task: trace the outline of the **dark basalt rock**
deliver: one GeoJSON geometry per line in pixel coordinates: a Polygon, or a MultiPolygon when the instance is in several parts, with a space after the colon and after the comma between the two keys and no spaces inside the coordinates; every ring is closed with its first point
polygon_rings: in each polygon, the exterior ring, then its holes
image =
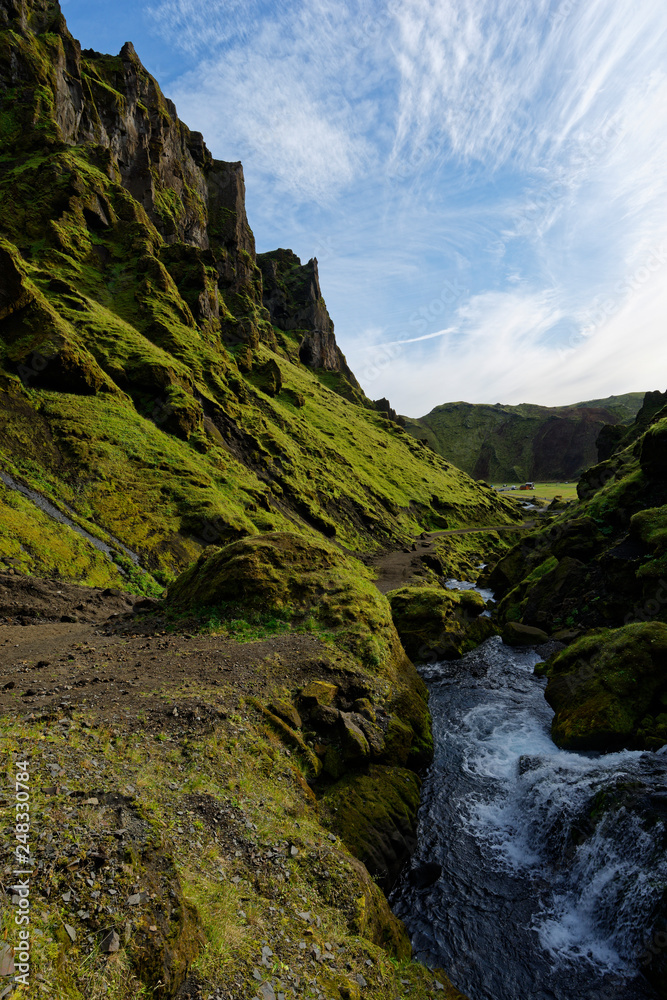
{"type": "Polygon", "coordinates": [[[433,885],[439,878],[442,872],[442,866],[435,862],[429,862],[412,869],[408,873],[408,877],[411,883],[418,889],[424,889],[433,885]]]}

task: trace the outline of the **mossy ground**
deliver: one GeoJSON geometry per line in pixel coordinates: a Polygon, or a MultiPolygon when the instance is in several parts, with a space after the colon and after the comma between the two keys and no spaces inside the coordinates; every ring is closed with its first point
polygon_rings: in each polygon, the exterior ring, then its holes
{"type": "MultiPolygon", "coordinates": [[[[59,996],[73,1000],[123,1000],[152,993],[157,975],[183,978],[187,956],[191,982],[228,1000],[254,996],[263,979],[292,999],[309,996],[401,998],[408,983],[412,995],[422,1000],[436,996],[435,978],[447,988],[436,995],[459,997],[443,977],[406,958],[406,939],[379,889],[334,833],[335,813],[320,806],[307,782],[307,760],[297,747],[288,745],[255,704],[294,697],[294,690],[331,654],[311,640],[299,649],[282,637],[237,648],[232,641],[181,633],[170,638],[138,621],[130,632],[99,637],[99,630],[78,625],[74,643],[55,625],[51,666],[37,671],[41,680],[68,678],[76,695],[69,707],[52,706],[28,718],[19,696],[3,711],[0,734],[6,754],[5,785],[14,780],[11,761],[26,758],[30,761],[33,819],[31,842],[38,865],[32,884],[33,976],[25,997],[59,996]],[[99,701],[87,696],[97,663],[100,680],[112,676],[130,697],[99,701]],[[118,930],[121,950],[109,956],[99,947],[109,929],[118,930]],[[139,684],[132,681],[137,656],[146,662],[139,684]],[[234,664],[231,674],[218,665],[234,664]],[[359,991],[358,975],[368,984],[359,991]]],[[[10,805],[5,797],[2,822],[7,834],[1,864],[11,866],[10,805]]],[[[33,677],[34,663],[17,653],[8,669],[33,677]]],[[[18,630],[35,649],[29,627],[18,630]]]]}

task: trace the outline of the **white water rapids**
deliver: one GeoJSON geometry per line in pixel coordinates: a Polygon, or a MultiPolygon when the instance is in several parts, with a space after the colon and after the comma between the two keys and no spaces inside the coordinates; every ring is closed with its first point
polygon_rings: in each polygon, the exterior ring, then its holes
{"type": "Polygon", "coordinates": [[[549,737],[552,712],[543,697],[545,682],[533,676],[536,652],[512,650],[494,637],[461,660],[430,666],[421,670],[430,687],[436,754],[423,788],[417,853],[391,897],[392,905],[409,929],[417,958],[447,969],[453,982],[473,1000],[641,1000],[657,996],[641,974],[646,945],[655,935],[654,919],[667,885],[667,755],[629,751],[599,756],[559,751],[549,737]],[[421,889],[411,875],[427,862],[443,866],[436,883],[421,889]]]}

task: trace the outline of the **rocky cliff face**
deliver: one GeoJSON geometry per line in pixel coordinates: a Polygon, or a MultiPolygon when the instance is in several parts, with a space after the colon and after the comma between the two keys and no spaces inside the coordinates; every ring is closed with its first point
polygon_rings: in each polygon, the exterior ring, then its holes
{"type": "Polygon", "coordinates": [[[268,310],[273,324],[287,331],[298,331],[300,335],[299,356],[302,363],[313,369],[340,373],[351,390],[361,398],[362,394],[360,387],[335,339],[333,322],[330,317],[323,298],[319,282],[318,265],[315,257],[302,266],[300,259],[288,248],[258,255],[258,263],[263,275],[264,304],[268,310]]]}
{"type": "Polygon", "coordinates": [[[67,506],[66,518],[85,530],[66,539],[27,493],[12,495],[8,485],[0,486],[0,559],[7,568],[108,584],[141,570],[158,577],[181,570],[210,541],[222,543],[259,531],[301,528],[337,537],[352,549],[374,549],[392,536],[406,538],[433,523],[432,497],[447,498],[483,522],[511,519],[511,511],[394,428],[367,401],[340,352],[322,295],[315,259],[304,265],[287,249],[258,257],[246,215],[242,165],[214,160],[200,135],[187,129],[128,43],[116,57],[85,50],[70,35],[56,0],[0,0],[0,453],[3,469],[30,491],[67,506]],[[120,568],[88,543],[90,522],[115,554],[132,551],[138,562],[120,568]]]}
{"type": "Polygon", "coordinates": [[[213,160],[199,132],[191,132],[178,118],[174,104],[164,97],[156,81],[146,71],[129,41],[115,58],[82,48],[69,32],[57,2],[28,3],[24,0],[1,0],[0,23],[24,39],[12,47],[11,58],[1,61],[0,82],[4,91],[11,90],[12,104],[18,99],[23,103],[23,119],[27,125],[31,111],[34,125],[40,120],[47,127],[33,139],[38,147],[44,142],[94,146],[107,152],[105,168],[111,179],[119,181],[144,209],[167,242],[181,241],[206,249],[212,244],[232,241],[241,250],[254,254],[254,240],[245,215],[243,172],[240,164],[213,160]],[[37,54],[29,39],[49,33],[45,52],[37,54]]]}
{"type": "MultiPolygon", "coordinates": [[[[0,88],[11,108],[3,124],[4,139],[12,141],[21,135],[21,143],[43,151],[46,144],[54,152],[68,146],[85,148],[112,184],[120,185],[139,204],[167,244],[182,243],[208,252],[208,261],[216,269],[218,291],[230,300],[230,312],[242,321],[233,333],[226,328],[226,336],[256,344],[260,339],[273,340],[267,314],[262,306],[261,277],[256,265],[254,238],[246,217],[244,177],[241,164],[214,160],[199,133],[190,131],[178,118],[174,104],[164,97],[157,83],[143,67],[131,43],[126,43],[117,57],[82,49],[70,34],[57,2],[33,4],[17,0],[0,0],[0,17],[12,34],[5,36],[4,56],[0,61],[0,88]]],[[[104,194],[99,192],[82,208],[90,230],[108,228],[114,212],[104,194]]],[[[221,319],[220,302],[213,302],[208,310],[211,320],[221,319]]]]}

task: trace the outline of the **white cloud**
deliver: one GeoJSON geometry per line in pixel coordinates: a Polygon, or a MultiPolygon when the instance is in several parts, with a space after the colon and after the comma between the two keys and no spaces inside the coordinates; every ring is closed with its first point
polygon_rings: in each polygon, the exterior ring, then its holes
{"type": "Polygon", "coordinates": [[[278,4],[257,20],[236,0],[211,0],[200,5],[191,0],[170,0],[153,8],[160,31],[192,54],[200,51],[206,55],[170,87],[182,115],[192,126],[204,132],[215,153],[224,158],[241,157],[255,174],[270,180],[298,203],[310,201],[330,202],[340,190],[364,173],[374,156],[375,142],[370,135],[375,111],[373,94],[381,71],[380,61],[374,57],[376,41],[371,0],[355,0],[345,5],[326,0],[311,0],[307,3],[278,4]]]}
{"type": "MultiPolygon", "coordinates": [[[[460,399],[476,402],[534,403],[556,405],[643,389],[664,388],[664,373],[659,363],[664,354],[664,318],[667,313],[667,285],[663,279],[667,264],[667,245],[654,260],[658,270],[634,277],[635,289],[628,288],[625,299],[616,303],[611,316],[600,312],[597,326],[565,343],[549,335],[563,318],[554,293],[521,297],[517,294],[495,293],[475,297],[458,310],[458,327],[443,332],[436,346],[418,344],[388,345],[380,342],[349,359],[357,362],[363,386],[371,397],[387,393],[399,412],[418,417],[444,401],[460,399]],[[475,387],[474,398],[469,391],[470,385],[475,387]]],[[[380,331],[374,331],[375,340],[382,340],[380,331]]]]}
{"type": "Polygon", "coordinates": [[[649,383],[661,328],[659,278],[632,294],[624,287],[667,234],[667,27],[661,0],[483,0],[295,0],[267,6],[259,0],[152,0],[155,28],[188,58],[187,67],[167,88],[187,123],[202,130],[216,156],[245,161],[252,223],[262,249],[280,243],[320,257],[323,290],[351,367],[372,370],[370,394],[388,395],[399,408],[419,413],[449,398],[559,402],[649,383]],[[379,367],[368,362],[379,350],[390,353],[379,367]],[[632,359],[627,358],[627,331],[632,331],[632,359]],[[615,308],[595,321],[605,303],[615,308]]]}

